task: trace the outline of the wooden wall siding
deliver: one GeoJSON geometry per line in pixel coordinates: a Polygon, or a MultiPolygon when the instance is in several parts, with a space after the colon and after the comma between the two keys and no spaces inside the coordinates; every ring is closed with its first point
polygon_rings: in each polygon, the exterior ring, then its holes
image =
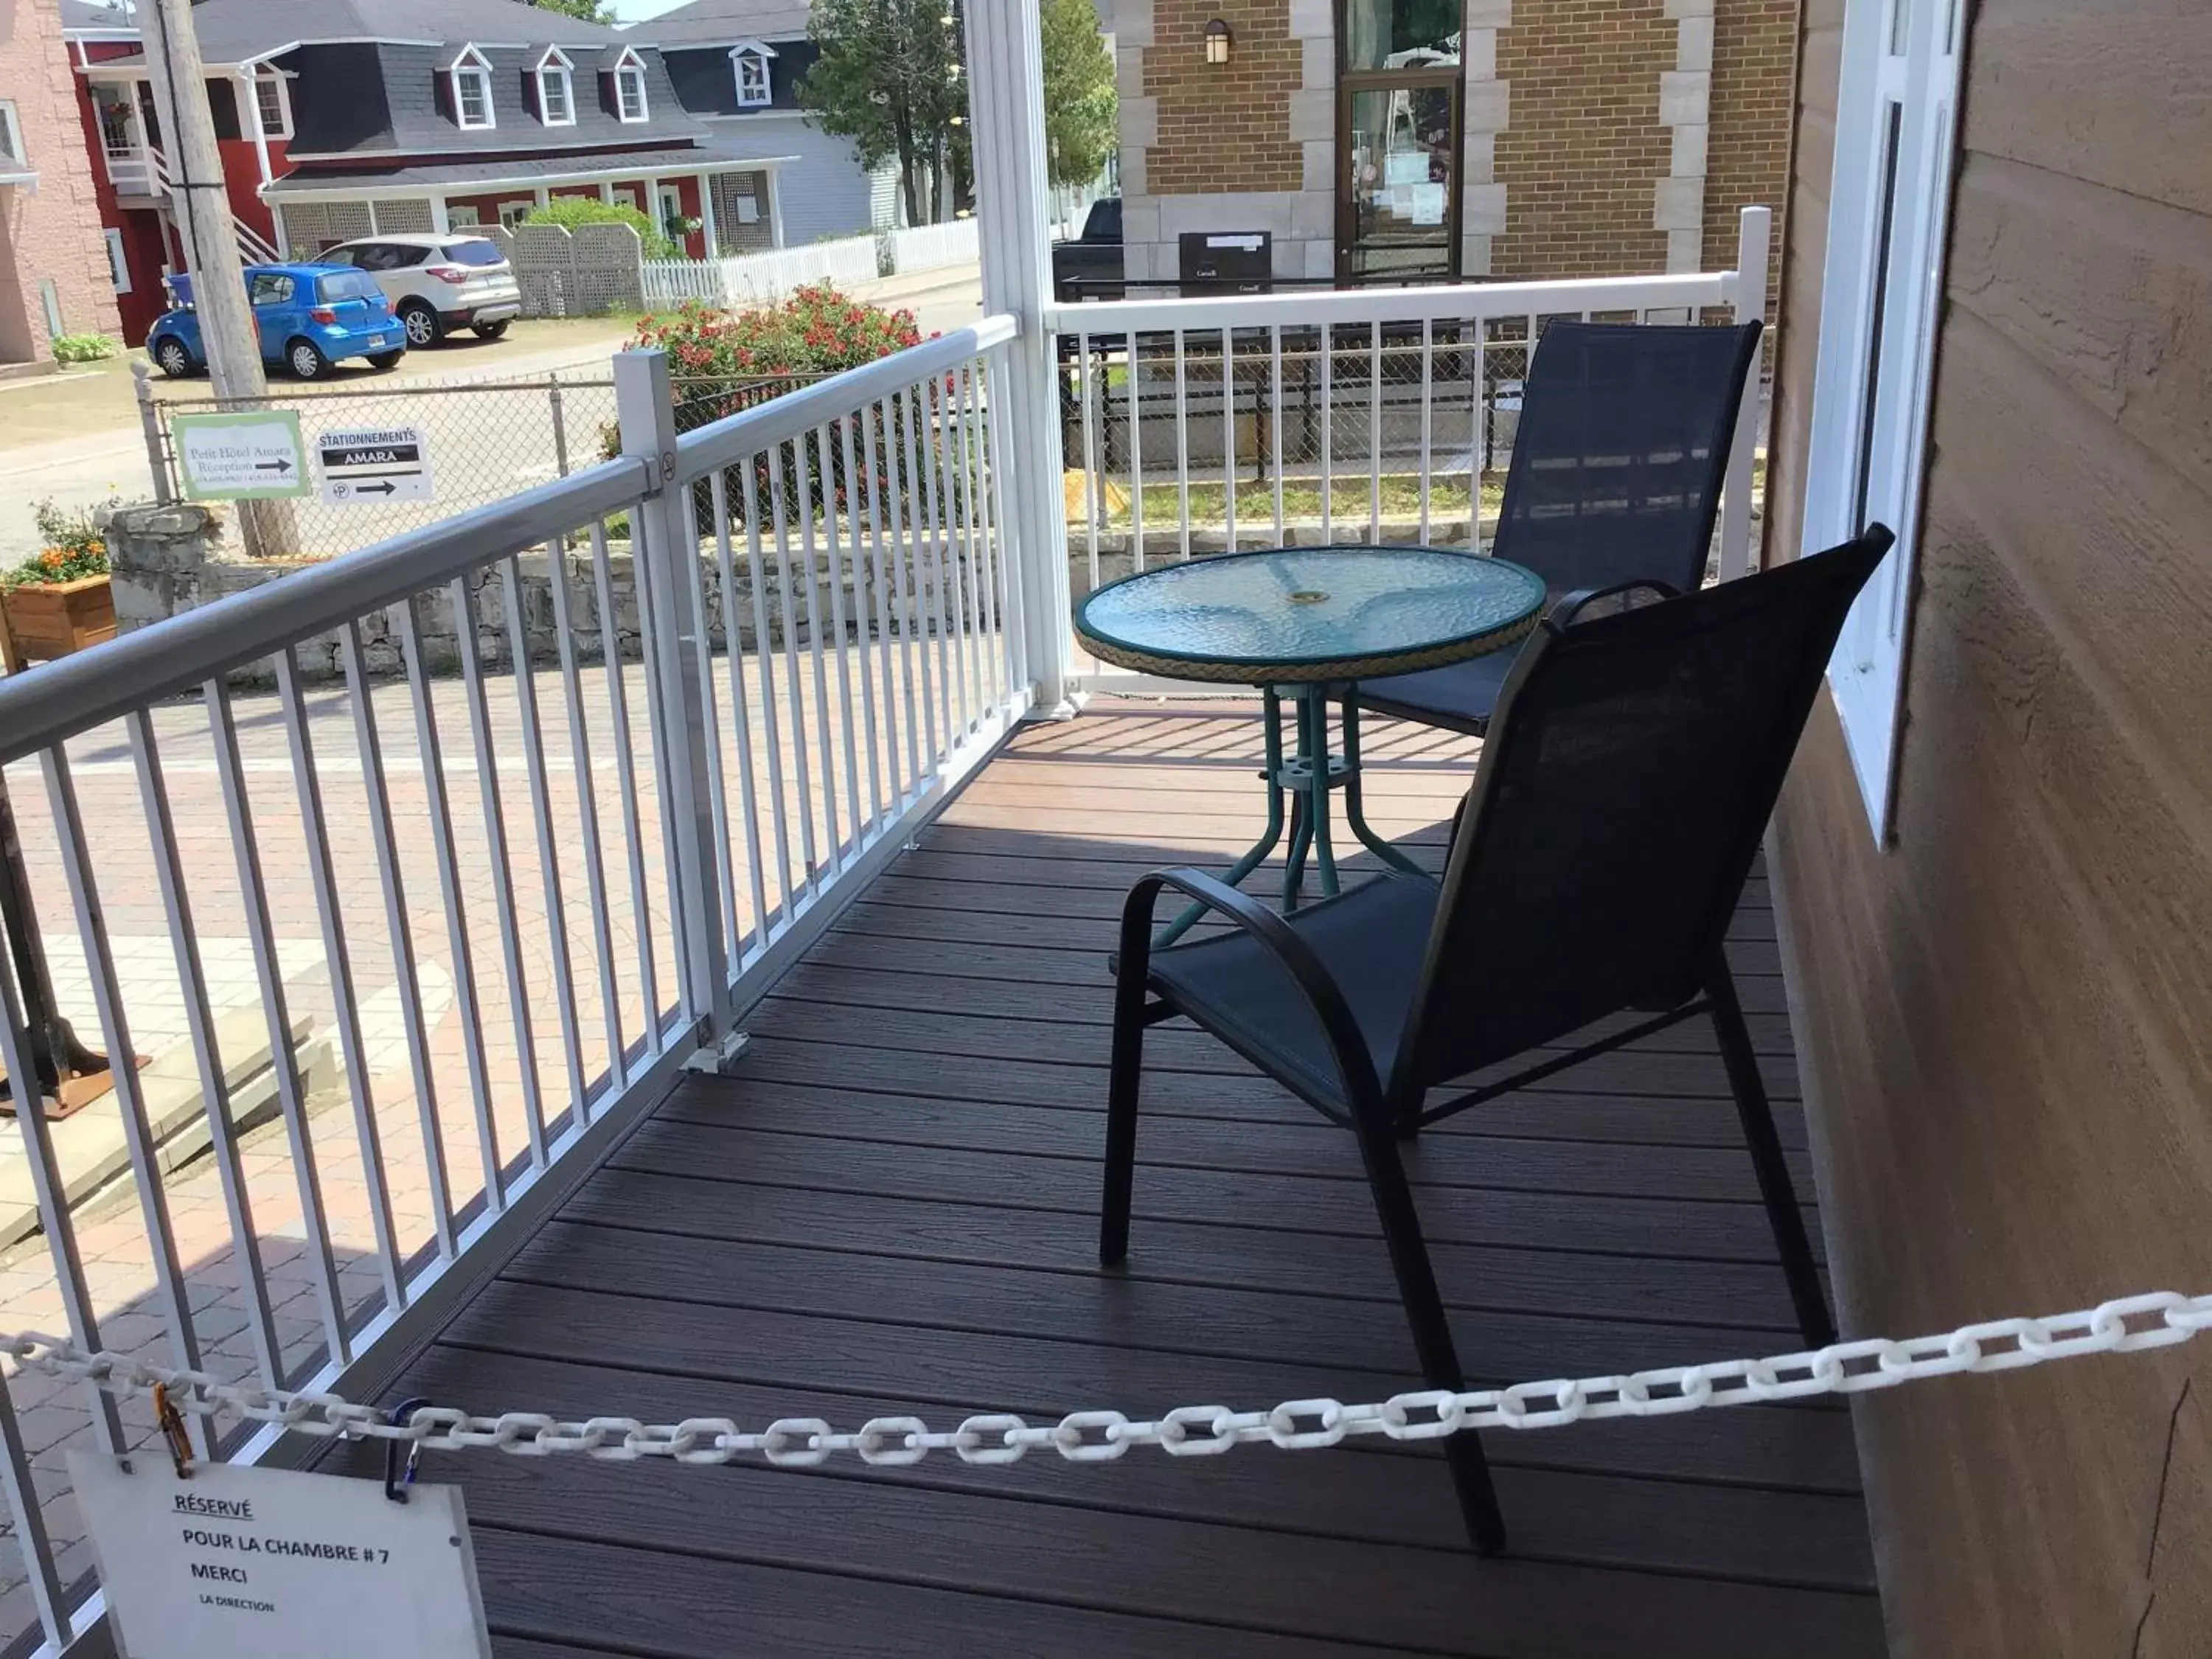
{"type": "MultiPolygon", "coordinates": [[[[1778,815],[1775,860],[1833,1272],[1850,1330],[1904,1332],[2152,1287],[2212,1286],[2212,14],[2201,5],[2098,0],[1980,0],[1970,34],[1961,162],[1944,306],[1893,850],[1875,851],[1832,710],[1823,702],[1778,815]]],[[[1900,1656],[2110,1655],[2169,1659],[2212,1651],[2212,1356],[2185,1352],[2003,1378],[1984,1391],[1938,1384],[1859,1403],[1862,1449],[1893,1649],[1900,1656]]],[[[1792,556],[1802,495],[1840,20],[1838,0],[1817,0],[1806,15],[1774,451],[1775,556],[1792,556]]]]}

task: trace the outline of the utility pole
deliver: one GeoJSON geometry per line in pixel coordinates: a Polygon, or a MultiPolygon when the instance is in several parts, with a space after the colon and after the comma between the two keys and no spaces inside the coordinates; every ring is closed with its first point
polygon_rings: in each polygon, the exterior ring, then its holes
{"type": "MultiPolygon", "coordinates": [[[[172,189],[213,391],[222,399],[265,398],[268,390],[254,319],[239,273],[243,266],[189,0],[140,0],[138,13],[157,111],[168,143],[172,189]]],[[[248,553],[259,557],[291,550],[292,522],[289,502],[237,502],[248,553]]]]}

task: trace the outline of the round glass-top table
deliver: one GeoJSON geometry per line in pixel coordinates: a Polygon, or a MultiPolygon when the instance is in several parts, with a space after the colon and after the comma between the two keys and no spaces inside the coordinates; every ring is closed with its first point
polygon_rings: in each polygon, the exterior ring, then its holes
{"type": "MultiPolygon", "coordinates": [[[[1080,641],[1103,662],[1188,680],[1258,685],[1263,695],[1268,819],[1261,840],[1224,876],[1232,885],[1251,874],[1284,837],[1287,796],[1289,843],[1283,887],[1285,907],[1297,905],[1310,852],[1325,897],[1339,890],[1329,823],[1329,792],[1342,789],[1346,826],[1382,860],[1407,872],[1419,870],[1366,823],[1361,805],[1355,682],[1438,667],[1515,646],[1534,627],[1546,598],[1545,583],[1531,571],[1501,560],[1433,548],[1353,546],[1263,550],[1189,561],[1128,576],[1095,590],[1078,608],[1074,623],[1080,641]],[[1331,695],[1346,700],[1341,752],[1331,753],[1327,704],[1331,695]],[[1295,753],[1284,757],[1279,702],[1287,696],[1296,705],[1295,753]]],[[[1195,905],[1161,933],[1160,944],[1181,935],[1200,912],[1195,905]]]]}

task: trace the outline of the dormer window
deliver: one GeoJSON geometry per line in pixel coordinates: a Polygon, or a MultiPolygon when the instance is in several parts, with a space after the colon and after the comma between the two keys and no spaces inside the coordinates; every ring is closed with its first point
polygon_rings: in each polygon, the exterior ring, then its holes
{"type": "Polygon", "coordinates": [[[456,122],[460,128],[471,130],[491,129],[495,125],[490,64],[482,52],[471,45],[461,52],[449,66],[456,122]]]}
{"type": "Polygon", "coordinates": [[[738,106],[742,109],[769,106],[773,101],[769,59],[775,55],[771,48],[757,42],[747,42],[732,49],[731,55],[734,67],[738,106]]]}
{"type": "Polygon", "coordinates": [[[266,67],[255,70],[253,80],[256,109],[262,136],[271,138],[289,138],[292,136],[291,116],[286,76],[280,71],[266,67]]]}
{"type": "Polygon", "coordinates": [[[634,48],[626,48],[617,62],[613,72],[617,117],[624,124],[640,124],[647,121],[649,114],[644,64],[634,48]]]}
{"type": "Polygon", "coordinates": [[[571,59],[557,47],[551,47],[540,60],[536,70],[541,123],[548,126],[572,126],[575,121],[571,59]]]}

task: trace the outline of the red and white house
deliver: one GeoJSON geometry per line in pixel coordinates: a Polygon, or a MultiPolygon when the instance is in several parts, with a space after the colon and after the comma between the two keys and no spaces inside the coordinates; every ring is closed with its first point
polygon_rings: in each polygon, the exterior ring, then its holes
{"type": "MultiPolygon", "coordinates": [[[[249,258],[305,258],[354,238],[514,222],[554,197],[582,196],[633,205],[672,232],[690,258],[781,246],[780,169],[796,157],[702,119],[686,106],[659,46],[629,33],[509,0],[201,0],[192,7],[231,205],[249,258]]],[[[161,276],[183,262],[170,201],[173,179],[149,70],[132,14],[84,0],[60,0],[125,337],[136,344],[164,307],[161,276]]]]}

